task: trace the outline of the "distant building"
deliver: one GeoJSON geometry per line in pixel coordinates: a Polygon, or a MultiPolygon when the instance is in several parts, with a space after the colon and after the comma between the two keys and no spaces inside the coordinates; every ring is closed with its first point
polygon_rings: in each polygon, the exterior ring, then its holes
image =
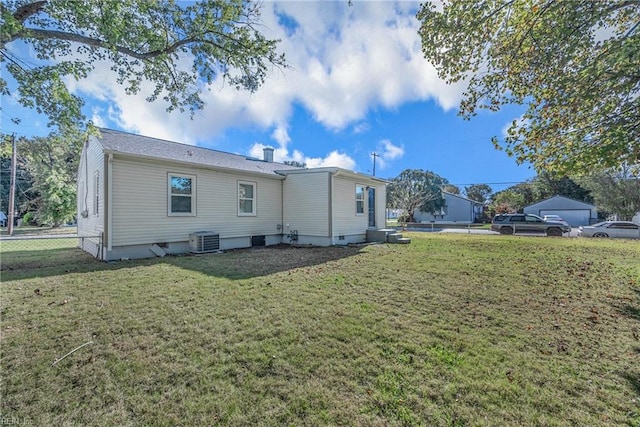
{"type": "Polygon", "coordinates": [[[414,218],[416,222],[426,223],[431,222],[448,222],[473,223],[479,220],[483,217],[484,209],[484,204],[480,202],[455,194],[443,191],[444,205],[438,212],[428,212],[418,211],[414,212],[414,218]]]}
{"type": "Polygon", "coordinates": [[[588,225],[597,222],[597,208],[592,204],[559,195],[557,195],[528,206],[524,207],[523,212],[538,215],[542,217],[546,215],[558,215],[572,227],[576,227],[582,225],[588,225]]]}

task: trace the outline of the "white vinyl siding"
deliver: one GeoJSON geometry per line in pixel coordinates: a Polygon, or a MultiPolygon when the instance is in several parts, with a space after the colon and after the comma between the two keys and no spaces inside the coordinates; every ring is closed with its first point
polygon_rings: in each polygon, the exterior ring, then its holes
{"type": "MultiPolygon", "coordinates": [[[[283,210],[285,233],[295,230],[301,235],[329,238],[329,182],[330,176],[328,172],[310,172],[302,174],[289,174],[284,182],[284,201],[283,210]]],[[[353,201],[353,194],[351,190],[350,195],[350,201],[353,201]]]]}
{"type": "Polygon", "coordinates": [[[168,216],[196,216],[196,176],[172,173],[168,173],[168,216]]]}
{"type": "Polygon", "coordinates": [[[78,173],[77,214],[78,234],[84,236],[96,236],[104,231],[104,178],[104,165],[105,157],[102,150],[102,146],[94,137],[90,137],[82,151],[78,173]]]}
{"type": "Polygon", "coordinates": [[[274,179],[258,177],[249,179],[261,189],[256,194],[256,205],[260,207],[260,216],[238,218],[238,181],[243,181],[249,178],[238,173],[230,173],[214,170],[189,167],[178,167],[173,163],[138,161],[123,158],[116,155],[113,162],[113,246],[187,241],[190,233],[198,231],[213,231],[220,234],[221,239],[247,236],[279,234],[278,226],[282,220],[281,214],[282,198],[281,180],[274,175],[274,179]],[[167,176],[168,172],[180,176],[196,176],[195,189],[197,216],[167,216],[167,176]]]}
{"type": "Polygon", "coordinates": [[[382,183],[377,183],[375,187],[376,189],[376,209],[375,213],[376,221],[377,226],[381,228],[386,226],[386,185],[382,183]]]}
{"type": "Polygon", "coordinates": [[[256,198],[257,186],[255,182],[238,181],[238,216],[257,216],[256,198]]]}
{"type": "MultiPolygon", "coordinates": [[[[368,227],[368,200],[365,186],[361,184],[357,184],[363,187],[364,192],[363,209],[363,214],[354,214],[354,189],[357,183],[352,179],[338,175],[333,178],[333,193],[334,200],[332,205],[333,209],[333,236],[336,238],[341,235],[365,234],[368,227]]],[[[384,194],[377,195],[375,197],[383,197],[384,194]]]]}

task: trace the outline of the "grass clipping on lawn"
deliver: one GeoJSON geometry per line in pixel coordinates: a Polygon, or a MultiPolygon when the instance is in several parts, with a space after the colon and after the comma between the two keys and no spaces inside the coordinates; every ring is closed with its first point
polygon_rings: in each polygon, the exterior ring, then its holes
{"type": "Polygon", "coordinates": [[[637,242],[529,237],[411,234],[411,245],[376,245],[341,248],[265,248],[216,254],[109,263],[98,262],[74,248],[48,265],[45,259],[17,268],[3,268],[1,308],[1,418],[41,425],[212,425],[640,425],[640,246],[637,242]]]}

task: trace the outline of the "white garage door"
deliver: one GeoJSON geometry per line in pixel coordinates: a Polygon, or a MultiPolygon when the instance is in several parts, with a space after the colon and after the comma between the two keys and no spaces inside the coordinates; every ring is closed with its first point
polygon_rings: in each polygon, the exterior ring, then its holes
{"type": "Polygon", "coordinates": [[[589,225],[590,214],[590,210],[540,210],[540,216],[549,215],[558,215],[571,225],[572,227],[576,227],[580,225],[589,225]]]}

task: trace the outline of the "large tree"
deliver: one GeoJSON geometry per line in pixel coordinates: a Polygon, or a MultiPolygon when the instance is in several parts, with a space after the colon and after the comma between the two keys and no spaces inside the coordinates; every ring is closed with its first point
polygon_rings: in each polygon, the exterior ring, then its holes
{"type": "Polygon", "coordinates": [[[589,189],[585,188],[573,179],[565,176],[559,177],[546,172],[541,172],[533,181],[535,196],[541,200],[557,195],[563,196],[588,203],[592,203],[594,201],[589,189]]]}
{"type": "MultiPolygon", "coordinates": [[[[11,157],[13,141],[14,136],[8,135],[0,135],[0,210],[8,215],[10,190],[12,174],[11,175],[12,161],[11,157]]],[[[33,178],[26,164],[26,159],[22,156],[17,156],[16,177],[15,208],[19,214],[23,212],[23,207],[29,205],[30,201],[37,197],[33,189],[33,178]]],[[[16,144],[21,144],[19,139],[16,144]]]]}
{"type": "Polygon", "coordinates": [[[444,0],[443,4],[425,3],[417,14],[422,24],[419,32],[425,57],[433,63],[441,77],[451,83],[462,81],[469,83],[459,110],[462,117],[469,118],[483,108],[496,111],[506,104],[526,104],[527,110],[520,119],[514,120],[504,141],[494,138],[495,147],[503,148],[520,163],[531,161],[538,170],[582,173],[594,167],[609,167],[640,162],[640,2],[619,0],[444,0]]]}
{"type": "Polygon", "coordinates": [[[428,171],[413,169],[406,169],[399,176],[391,180],[387,190],[387,207],[393,209],[397,209],[401,210],[401,217],[408,222],[414,222],[414,212],[419,209],[425,212],[434,212],[440,209],[444,204],[444,200],[442,194],[442,189],[444,185],[449,184],[447,180],[432,172],[428,171]]]}
{"type": "Polygon", "coordinates": [[[104,61],[111,67],[116,81],[125,86],[127,93],[140,93],[142,81],[150,81],[154,87],[146,96],[150,102],[160,97],[166,101],[168,110],[188,110],[192,112],[204,106],[200,93],[204,85],[210,83],[218,76],[223,76],[229,84],[239,89],[254,91],[262,84],[271,66],[286,66],[284,57],[276,52],[277,40],[268,40],[257,30],[260,4],[244,0],[202,0],[184,3],[172,0],[4,0],[1,4],[0,60],[5,70],[17,81],[17,93],[10,95],[8,82],[0,77],[1,94],[15,96],[22,105],[33,108],[49,117],[52,124],[77,125],[82,116],[82,100],[68,91],[65,79],[82,79],[88,76],[97,64],[104,61]],[[20,57],[31,50],[37,58],[20,57]]]}
{"type": "Polygon", "coordinates": [[[604,211],[611,214],[617,214],[621,219],[630,220],[638,212],[640,212],[640,181],[638,167],[633,167],[624,166],[600,172],[581,178],[580,181],[582,185],[590,190],[596,205],[600,211],[604,211]]]}
{"type": "MultiPolygon", "coordinates": [[[[33,221],[40,225],[58,226],[74,218],[76,211],[76,177],[80,150],[86,134],[77,132],[72,129],[67,129],[63,132],[53,133],[47,137],[21,138],[17,143],[18,176],[28,177],[28,179],[18,180],[18,193],[16,199],[16,210],[21,214],[31,213],[33,221]]],[[[0,147],[0,158],[4,159],[3,166],[11,155],[11,148],[10,139],[5,136],[0,147]]],[[[3,186],[3,201],[5,196],[5,186],[3,186]]]]}
{"type": "Polygon", "coordinates": [[[473,184],[464,188],[465,194],[467,198],[477,201],[481,203],[486,203],[489,199],[493,191],[491,187],[487,184],[473,184]]]}
{"type": "Polygon", "coordinates": [[[496,213],[513,212],[521,211],[526,206],[535,202],[539,201],[535,191],[534,180],[530,180],[509,187],[504,190],[495,193],[491,195],[491,210],[496,213]]]}

